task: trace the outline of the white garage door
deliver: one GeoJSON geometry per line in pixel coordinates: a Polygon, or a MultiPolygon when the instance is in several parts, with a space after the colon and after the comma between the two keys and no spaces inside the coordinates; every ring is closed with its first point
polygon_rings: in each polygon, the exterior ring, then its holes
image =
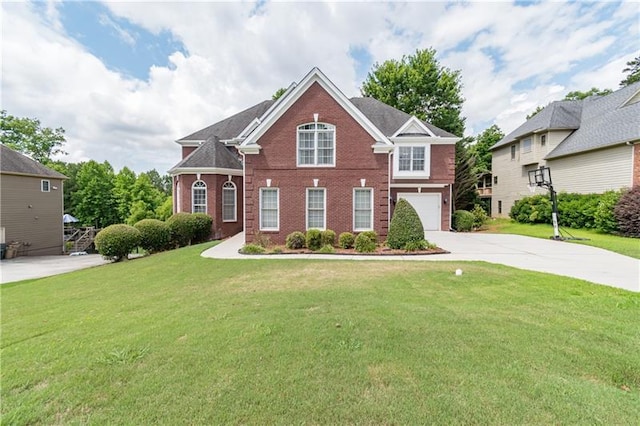
{"type": "Polygon", "coordinates": [[[414,208],[417,212],[422,222],[424,230],[427,231],[440,230],[441,220],[441,194],[402,193],[398,193],[398,198],[406,199],[414,208]]]}

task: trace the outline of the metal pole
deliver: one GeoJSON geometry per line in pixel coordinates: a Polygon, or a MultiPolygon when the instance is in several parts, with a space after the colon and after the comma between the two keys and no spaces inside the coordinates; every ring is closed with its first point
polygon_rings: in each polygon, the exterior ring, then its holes
{"type": "Polygon", "coordinates": [[[556,193],[552,185],[549,185],[550,192],[552,204],[552,219],[554,234],[553,239],[558,240],[562,239],[559,232],[558,218],[558,214],[557,199],[556,193]]]}

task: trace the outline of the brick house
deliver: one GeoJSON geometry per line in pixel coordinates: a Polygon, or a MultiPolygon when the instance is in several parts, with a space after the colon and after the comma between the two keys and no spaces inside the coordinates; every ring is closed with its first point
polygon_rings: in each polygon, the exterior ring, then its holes
{"type": "Polygon", "coordinates": [[[347,98],[319,69],[315,68],[298,83],[293,85],[276,101],[266,101],[177,141],[182,147],[183,160],[169,171],[173,178],[175,211],[206,211],[214,217],[215,237],[224,237],[245,229],[247,243],[259,232],[269,236],[274,243],[282,244],[289,233],[313,228],[333,230],[337,233],[374,230],[382,237],[386,236],[394,205],[398,198],[405,198],[416,208],[426,230],[449,230],[451,216],[450,201],[454,174],[455,136],[372,98],[347,98]]]}

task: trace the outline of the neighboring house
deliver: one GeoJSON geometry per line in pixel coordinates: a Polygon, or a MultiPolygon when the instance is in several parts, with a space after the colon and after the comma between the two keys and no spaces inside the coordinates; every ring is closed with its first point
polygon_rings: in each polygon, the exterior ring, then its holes
{"type": "Polygon", "coordinates": [[[640,83],[636,83],[604,96],[595,96],[579,101],[557,101],[552,103],[501,140],[492,147],[492,217],[507,216],[515,201],[531,194],[528,189],[528,172],[543,165],[549,167],[554,188],[557,192],[590,193],[600,193],[610,190],[615,190],[640,184],[640,83]]]}
{"type": "Polygon", "coordinates": [[[57,255],[63,253],[63,182],[65,176],[5,146],[0,144],[0,234],[4,234],[4,243],[17,242],[21,243],[19,255],[57,255]]]}
{"type": "Polygon", "coordinates": [[[169,171],[173,179],[175,211],[204,211],[214,216],[215,237],[224,237],[244,229],[248,243],[259,233],[266,235],[275,243],[282,244],[289,233],[311,229],[333,229],[336,233],[374,230],[382,237],[386,236],[394,204],[401,197],[415,206],[426,230],[448,230],[450,225],[450,202],[455,163],[455,136],[372,98],[347,98],[319,69],[315,68],[297,84],[292,85],[277,101],[266,101],[177,141],[182,147],[183,160],[169,171]]]}

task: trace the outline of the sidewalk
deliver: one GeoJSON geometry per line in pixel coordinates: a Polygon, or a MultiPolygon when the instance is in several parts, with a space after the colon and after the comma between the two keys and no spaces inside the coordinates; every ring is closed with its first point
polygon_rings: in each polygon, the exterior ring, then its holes
{"type": "Polygon", "coordinates": [[[450,252],[451,254],[394,256],[338,255],[305,254],[301,255],[242,255],[237,252],[244,245],[244,233],[240,233],[203,252],[201,256],[219,259],[326,259],[382,261],[485,261],[533,271],[544,272],[581,279],[591,282],[636,292],[640,292],[640,260],[597,248],[579,244],[514,235],[497,234],[439,232],[427,232],[427,240],[450,252]]]}

